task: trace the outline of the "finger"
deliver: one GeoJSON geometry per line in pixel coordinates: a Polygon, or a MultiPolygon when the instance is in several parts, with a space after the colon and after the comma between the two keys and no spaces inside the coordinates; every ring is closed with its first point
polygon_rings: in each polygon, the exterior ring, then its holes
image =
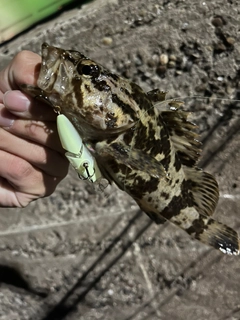
{"type": "Polygon", "coordinates": [[[0,72],[0,91],[4,92],[15,89],[19,89],[19,85],[24,84],[36,85],[37,79],[39,74],[40,66],[41,59],[39,55],[29,51],[22,51],[14,57],[12,61],[4,70],[0,72]]]}
{"type": "Polygon", "coordinates": [[[47,174],[54,176],[62,177],[67,174],[68,166],[68,161],[64,156],[57,152],[51,149],[23,139],[12,134],[1,128],[0,129],[0,149],[4,151],[12,154],[23,159],[28,162],[35,167],[42,170],[47,174]]]}
{"type": "Polygon", "coordinates": [[[8,110],[13,114],[20,118],[27,119],[32,119],[36,120],[49,121],[56,120],[56,114],[50,106],[42,102],[35,98],[30,97],[18,90],[14,90],[8,91],[3,95],[3,103],[8,110]]]}
{"type": "Polygon", "coordinates": [[[51,194],[55,189],[57,185],[63,177],[50,176],[35,168],[25,160],[13,155],[0,150],[0,207],[24,207],[37,198],[47,196],[51,194]]]}
{"type": "Polygon", "coordinates": [[[0,127],[4,127],[5,130],[17,136],[22,138],[50,148],[61,153],[65,153],[61,145],[58,135],[56,126],[56,122],[50,121],[45,122],[32,120],[27,120],[19,119],[10,113],[4,106],[0,104],[0,127]]]}
{"type": "Polygon", "coordinates": [[[16,121],[17,117],[12,114],[6,109],[4,105],[0,103],[0,126],[3,127],[9,127],[13,125],[15,119],[16,121]]]}

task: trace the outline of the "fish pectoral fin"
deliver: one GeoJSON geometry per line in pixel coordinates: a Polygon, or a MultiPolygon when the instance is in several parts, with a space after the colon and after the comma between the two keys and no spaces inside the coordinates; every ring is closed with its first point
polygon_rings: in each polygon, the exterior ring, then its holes
{"type": "Polygon", "coordinates": [[[195,206],[199,213],[209,216],[212,215],[215,209],[218,202],[219,196],[218,184],[212,175],[201,170],[196,168],[183,167],[184,172],[188,181],[190,181],[192,186],[191,191],[194,198],[195,206]]]}
{"type": "Polygon", "coordinates": [[[157,178],[165,177],[166,178],[168,177],[165,169],[161,163],[151,156],[147,154],[143,153],[140,150],[134,149],[130,151],[130,152],[128,160],[127,160],[129,165],[133,168],[147,173],[151,176],[157,178]]]}
{"type": "Polygon", "coordinates": [[[201,151],[200,147],[201,143],[198,139],[198,134],[194,131],[197,126],[192,122],[188,120],[188,116],[192,113],[184,111],[181,107],[184,103],[182,101],[170,99],[165,101],[166,92],[162,92],[158,90],[153,90],[147,93],[153,104],[155,109],[157,109],[161,117],[160,121],[164,121],[167,127],[170,138],[179,157],[183,165],[194,166],[199,158],[201,151]]]}
{"type": "Polygon", "coordinates": [[[153,177],[158,178],[164,178],[162,177],[168,178],[167,172],[161,163],[154,158],[149,155],[142,152],[141,150],[133,149],[121,142],[115,141],[109,144],[103,141],[96,144],[96,149],[97,154],[103,158],[111,157],[115,159],[119,164],[123,164],[128,167],[134,170],[138,170],[146,173],[153,177]]]}
{"type": "Polygon", "coordinates": [[[175,110],[161,111],[160,114],[167,126],[170,138],[179,157],[183,165],[190,166],[194,166],[199,158],[201,151],[200,146],[201,148],[201,143],[198,139],[198,134],[193,130],[197,129],[195,124],[187,120],[190,113],[180,110],[175,110]]]}

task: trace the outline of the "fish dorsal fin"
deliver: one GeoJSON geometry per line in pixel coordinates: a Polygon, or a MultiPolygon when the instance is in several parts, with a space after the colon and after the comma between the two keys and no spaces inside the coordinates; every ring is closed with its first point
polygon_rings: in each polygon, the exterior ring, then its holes
{"type": "Polygon", "coordinates": [[[184,172],[188,181],[190,181],[192,186],[191,191],[193,195],[194,200],[196,209],[202,214],[209,216],[212,215],[218,202],[219,195],[218,184],[212,175],[201,170],[197,168],[191,168],[183,166],[184,172]]]}
{"type": "Polygon", "coordinates": [[[183,105],[183,101],[173,100],[165,100],[166,92],[162,92],[158,90],[153,90],[147,93],[152,102],[154,106],[158,111],[166,125],[172,142],[177,153],[183,165],[190,166],[190,167],[194,166],[199,158],[201,151],[200,147],[201,143],[198,139],[198,134],[193,130],[197,129],[195,124],[187,120],[190,113],[179,109],[183,105]]]}
{"type": "Polygon", "coordinates": [[[167,92],[163,91],[158,90],[160,89],[154,89],[152,90],[147,92],[148,97],[149,97],[153,104],[158,103],[159,103],[166,100],[166,96],[167,92]]]}

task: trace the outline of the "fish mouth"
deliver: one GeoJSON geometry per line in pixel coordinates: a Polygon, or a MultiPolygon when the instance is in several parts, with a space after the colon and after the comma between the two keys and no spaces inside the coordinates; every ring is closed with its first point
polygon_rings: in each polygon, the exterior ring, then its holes
{"type": "Polygon", "coordinates": [[[50,46],[46,43],[42,43],[42,60],[41,67],[38,79],[37,84],[39,88],[45,91],[49,91],[53,89],[54,83],[57,77],[58,69],[60,65],[60,59],[61,53],[59,48],[57,48],[50,46]]]}
{"type": "Polygon", "coordinates": [[[70,89],[70,83],[73,77],[74,67],[74,59],[69,51],[64,50],[60,48],[52,46],[46,43],[42,43],[42,62],[38,80],[37,84],[39,88],[48,93],[53,93],[61,95],[66,95],[70,89]]]}

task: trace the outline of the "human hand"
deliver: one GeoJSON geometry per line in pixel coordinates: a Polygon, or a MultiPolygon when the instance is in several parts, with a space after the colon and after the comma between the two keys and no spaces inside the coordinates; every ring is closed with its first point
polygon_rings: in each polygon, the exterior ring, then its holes
{"type": "Polygon", "coordinates": [[[61,146],[58,136],[56,126],[56,116],[51,108],[35,99],[27,96],[19,90],[19,85],[24,84],[36,85],[39,70],[40,56],[29,51],[23,51],[18,54],[4,70],[0,71],[0,207],[25,207],[32,201],[42,197],[50,195],[55,189],[58,183],[66,176],[68,169],[68,162],[64,156],[64,151],[61,146]]]}

